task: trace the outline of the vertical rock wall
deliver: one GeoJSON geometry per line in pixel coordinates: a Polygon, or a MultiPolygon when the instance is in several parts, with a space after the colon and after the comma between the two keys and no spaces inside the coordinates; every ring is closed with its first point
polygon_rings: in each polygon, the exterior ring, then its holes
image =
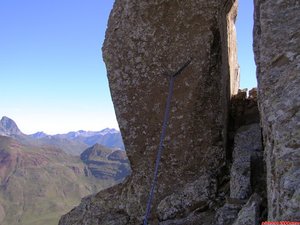
{"type": "Polygon", "coordinates": [[[300,221],[300,90],[300,44],[300,0],[255,0],[255,18],[254,41],[255,58],[257,66],[257,71],[259,98],[259,102],[264,139],[265,150],[267,166],[268,202],[268,216],[270,220],[279,220],[300,221]]]}
{"type": "MultiPolygon", "coordinates": [[[[175,72],[188,60],[192,58],[192,62],[176,81],[171,115],[165,147],[165,161],[164,172],[166,176],[173,175],[169,178],[178,181],[178,177],[174,175],[174,171],[181,173],[186,170],[196,172],[201,168],[197,164],[208,164],[214,169],[219,167],[223,160],[224,134],[226,127],[226,119],[229,90],[229,61],[236,64],[234,55],[235,51],[228,57],[227,37],[222,32],[227,30],[220,26],[226,19],[222,17],[224,2],[216,1],[191,1],[187,2],[166,0],[156,1],[116,1],[110,20],[103,49],[104,57],[107,67],[111,92],[119,124],[122,132],[128,155],[131,161],[133,172],[141,174],[141,178],[152,170],[145,170],[149,165],[153,165],[159,139],[168,87],[168,80],[167,76],[175,72]],[[186,166],[186,161],[191,159],[197,162],[186,166]],[[212,162],[212,155],[216,156],[215,162],[212,162]]],[[[228,44],[235,45],[235,35],[231,35],[234,39],[228,44]]],[[[235,64],[230,70],[235,72],[235,64]]],[[[232,23],[227,28],[232,29],[232,23]]],[[[236,86],[233,81],[231,86],[236,86]]]]}
{"type": "MultiPolygon", "coordinates": [[[[168,79],[166,75],[170,75],[175,72],[188,60],[192,59],[191,63],[175,81],[174,95],[164,152],[161,165],[156,196],[157,200],[169,194],[176,189],[194,180],[208,171],[215,173],[225,162],[226,119],[229,90],[229,59],[233,63],[235,57],[228,56],[227,37],[220,26],[222,17],[225,10],[219,1],[191,1],[187,2],[179,1],[138,1],[116,1],[110,20],[103,49],[104,57],[107,67],[112,96],[117,116],[133,171],[132,177],[134,186],[140,185],[139,189],[143,203],[147,196],[152,176],[168,89],[168,79]],[[225,48],[226,57],[222,58],[222,52],[225,48]]],[[[232,5],[228,4],[228,12],[232,5]]]]}
{"type": "MultiPolygon", "coordinates": [[[[176,218],[184,218],[199,208],[207,209],[217,192],[217,177],[225,163],[228,107],[230,96],[236,92],[238,79],[235,45],[234,22],[237,8],[235,1],[205,0],[180,1],[176,0],[117,0],[111,13],[103,49],[103,55],[107,68],[110,87],[117,117],[132,169],[132,174],[125,183],[83,200],[82,204],[61,219],[60,224],[139,224],[145,211],[146,201],[151,183],[168,90],[168,76],[172,74],[191,58],[191,64],[176,78],[172,106],[158,179],[158,184],[152,209],[151,221],[155,224],[176,218]]],[[[187,224],[183,219],[181,224],[187,224]]]]}
{"type": "MultiPolygon", "coordinates": [[[[110,17],[103,53],[107,68],[110,86],[117,116],[133,171],[131,176],[124,183],[84,199],[81,204],[61,219],[60,225],[98,224],[107,225],[140,224],[142,220],[151,180],[167,94],[168,86],[167,76],[177,71],[183,64],[192,59],[191,63],[176,80],[171,113],[158,180],[158,185],[152,210],[151,224],[167,225],[172,224],[256,224],[262,219],[258,209],[264,205],[264,179],[257,179],[259,171],[263,170],[261,152],[256,153],[244,164],[240,164],[245,171],[251,169],[251,177],[244,177],[235,156],[232,169],[230,197],[224,202],[220,194],[224,188],[223,197],[228,193],[228,182],[219,187],[218,176],[225,162],[225,151],[227,131],[228,104],[230,97],[237,92],[239,76],[239,72],[236,60],[236,42],[234,21],[236,16],[237,2],[232,0],[193,0],[189,1],[169,0],[117,0],[110,17]],[[250,196],[250,189],[255,192],[244,206],[244,200],[250,196]]],[[[270,220],[279,220],[300,221],[300,66],[300,0],[254,0],[255,6],[254,50],[257,69],[260,114],[263,133],[267,174],[268,216],[270,220]]],[[[259,144],[259,127],[253,124],[255,135],[246,133],[242,146],[249,142],[248,146],[252,147],[259,144]],[[248,136],[256,137],[255,141],[256,145],[247,140],[248,136]]],[[[238,134],[234,143],[239,143],[238,134]]]]}

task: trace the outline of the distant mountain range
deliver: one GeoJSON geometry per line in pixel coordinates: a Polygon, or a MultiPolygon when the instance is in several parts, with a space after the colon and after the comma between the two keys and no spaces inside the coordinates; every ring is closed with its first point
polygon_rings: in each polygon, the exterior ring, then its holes
{"type": "MultiPolygon", "coordinates": [[[[82,197],[95,193],[104,188],[111,186],[120,182],[130,173],[130,166],[125,151],[117,147],[111,148],[106,147],[95,142],[102,139],[105,144],[107,139],[111,141],[115,138],[120,142],[120,135],[119,131],[112,129],[107,129],[97,132],[88,132],[84,131],[70,132],[66,134],[52,135],[48,135],[42,132],[36,133],[32,135],[26,135],[21,132],[15,122],[7,117],[3,117],[0,122],[0,225],[7,225],[17,224],[24,225],[56,225],[61,215],[65,213],[79,203],[82,197]]],[[[118,146],[111,142],[109,143],[113,146],[118,146]]]]}
{"type": "Polygon", "coordinates": [[[114,129],[107,128],[100,131],[86,131],[82,130],[74,132],[74,131],[63,134],[49,135],[43,132],[38,132],[30,135],[26,135],[22,133],[15,122],[11,119],[5,116],[0,120],[0,135],[5,136],[16,138],[19,140],[36,143],[40,145],[49,145],[60,148],[67,153],[75,155],[79,155],[87,148],[96,144],[97,143],[106,147],[115,149],[119,149],[124,150],[124,146],[121,134],[118,130],[114,129]]]}
{"type": "Polygon", "coordinates": [[[95,193],[104,188],[111,186],[120,182],[130,173],[130,168],[125,151],[109,149],[97,144],[89,148],[82,153],[80,157],[68,154],[57,148],[49,146],[43,147],[35,145],[25,144],[13,138],[5,136],[0,136],[0,225],[7,225],[17,224],[24,225],[56,225],[61,215],[70,210],[79,203],[82,197],[95,193]]]}

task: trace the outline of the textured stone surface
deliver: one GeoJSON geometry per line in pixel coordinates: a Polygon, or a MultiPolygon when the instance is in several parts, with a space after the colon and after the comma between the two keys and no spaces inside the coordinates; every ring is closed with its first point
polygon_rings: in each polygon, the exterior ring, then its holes
{"type": "Polygon", "coordinates": [[[262,199],[258,194],[253,194],[248,201],[243,207],[238,214],[238,218],[236,220],[233,224],[234,225],[260,225],[260,206],[262,199]]]}
{"type": "Polygon", "coordinates": [[[191,183],[185,185],[182,190],[179,190],[178,192],[164,198],[158,205],[157,209],[158,219],[162,221],[168,220],[176,218],[185,217],[194,211],[204,211],[208,209],[210,201],[214,200],[217,189],[217,180],[208,175],[203,175],[195,181],[191,183]]]}
{"type": "Polygon", "coordinates": [[[107,68],[110,87],[118,121],[132,169],[132,174],[123,185],[108,190],[86,200],[62,219],[59,225],[74,224],[137,224],[141,222],[144,212],[152,178],[168,89],[168,76],[176,71],[191,58],[191,64],[176,78],[172,106],[158,179],[158,183],[153,204],[150,224],[158,224],[158,215],[169,218],[168,211],[163,207],[156,211],[157,205],[164,199],[160,206],[167,204],[168,198],[185,201],[179,191],[184,189],[188,195],[187,202],[182,204],[172,203],[173,209],[182,206],[184,210],[191,210],[189,206],[206,205],[209,198],[214,196],[214,187],[205,195],[197,188],[203,184],[205,188],[215,185],[215,179],[208,177],[205,183],[194,187],[184,186],[194,182],[205,173],[218,174],[225,161],[226,132],[229,97],[236,92],[238,72],[236,61],[234,23],[237,5],[231,6],[236,1],[204,0],[178,1],[171,0],[117,0],[111,13],[103,49],[103,55],[107,68]],[[114,222],[108,221],[110,217],[116,218],[114,222]]]}
{"type": "Polygon", "coordinates": [[[227,201],[224,205],[224,206],[218,209],[215,217],[215,221],[211,224],[218,225],[259,225],[261,213],[260,210],[262,199],[258,194],[255,193],[251,195],[251,196],[247,201],[243,200],[233,199],[227,199],[227,201]]]}
{"type": "Polygon", "coordinates": [[[214,218],[215,212],[211,211],[201,212],[200,213],[196,211],[188,215],[186,218],[181,218],[159,222],[158,225],[211,225],[214,223],[212,223],[214,218]]]}
{"type": "MultiPolygon", "coordinates": [[[[252,191],[251,186],[251,157],[257,153],[262,152],[262,146],[261,133],[259,124],[253,124],[251,125],[240,127],[235,136],[233,156],[233,163],[231,168],[230,187],[230,197],[240,199],[248,199],[250,196],[252,191]]],[[[260,176],[263,176],[263,170],[261,172],[260,176]]]]}
{"type": "MultiPolygon", "coordinates": [[[[230,135],[229,140],[232,138],[232,147],[233,151],[230,158],[233,161],[230,170],[230,193],[225,192],[225,204],[216,210],[215,221],[211,224],[218,225],[231,225],[235,222],[237,224],[242,224],[249,219],[246,215],[254,215],[247,205],[246,203],[249,199],[250,195],[256,199],[257,194],[253,195],[252,193],[258,193],[264,197],[260,201],[260,206],[263,211],[266,207],[266,179],[266,175],[263,157],[263,153],[261,133],[261,129],[259,123],[259,116],[255,94],[255,90],[252,90],[252,94],[248,98],[245,91],[240,89],[237,95],[233,96],[231,110],[231,118],[229,130],[230,135]],[[238,218],[238,214],[243,211],[246,211],[238,218]],[[243,207],[244,210],[240,211],[243,207]]],[[[262,221],[266,220],[264,212],[256,212],[262,221]]],[[[219,189],[219,193],[224,192],[219,189]]],[[[218,199],[220,194],[216,195],[218,199]]]]}
{"type": "Polygon", "coordinates": [[[240,210],[245,203],[246,202],[240,201],[242,202],[228,202],[224,204],[224,206],[218,209],[215,218],[214,225],[232,225],[232,224],[236,219],[240,210]]]}
{"type": "MultiPolygon", "coordinates": [[[[227,132],[227,114],[229,96],[237,92],[239,71],[236,62],[235,31],[236,1],[200,0],[183,1],[171,0],[117,0],[112,11],[103,52],[109,76],[110,86],[117,116],[133,171],[131,177],[122,184],[85,199],[78,207],[62,218],[60,225],[135,224],[141,223],[151,179],[167,93],[168,79],[163,75],[175,72],[188,60],[193,59],[188,68],[176,79],[170,121],[168,127],[164,153],[160,170],[153,208],[151,218],[151,224],[201,224],[198,219],[208,218],[203,224],[209,224],[213,215],[212,211],[201,212],[216,194],[213,188],[208,197],[198,191],[197,185],[204,185],[204,190],[215,183],[214,178],[208,178],[205,183],[197,184],[197,179],[203,175],[213,173],[217,175],[225,162],[225,151],[227,132]],[[196,205],[200,212],[193,210],[196,205]],[[196,198],[190,197],[192,192],[196,198]],[[196,184],[193,188],[189,184],[196,184]]],[[[267,171],[268,214],[269,220],[284,220],[295,221],[300,220],[300,56],[300,0],[254,0],[255,6],[254,50],[257,67],[259,107],[263,132],[267,171]]],[[[224,206],[216,211],[215,224],[232,224],[243,204],[236,198],[248,198],[250,193],[249,182],[252,190],[264,193],[262,186],[264,178],[260,179],[259,172],[264,170],[261,152],[245,156],[243,150],[237,154],[235,150],[233,158],[231,189],[233,199],[228,199],[224,206]],[[251,170],[251,179],[249,180],[249,161],[251,170]]],[[[240,125],[250,124],[257,121],[257,111],[253,104],[256,98],[255,92],[250,93],[249,105],[252,111],[239,108],[239,100],[244,101],[245,95],[241,92],[235,108],[238,117],[229,133],[229,140],[233,140],[233,134],[240,125]]],[[[257,224],[259,197],[254,194],[240,212],[235,224],[257,224]]],[[[246,145],[245,149],[256,148],[259,142],[249,141],[246,134],[241,138],[241,146],[246,145]]],[[[258,140],[259,132],[248,136],[258,140]]]]}
{"type": "Polygon", "coordinates": [[[237,129],[241,127],[241,126],[248,125],[255,123],[259,123],[260,121],[259,113],[258,108],[256,95],[254,90],[250,90],[249,93],[249,97],[247,97],[247,92],[245,91],[239,90],[238,94],[234,96],[233,97],[231,101],[232,103],[231,112],[230,112],[232,119],[232,124],[230,124],[229,129],[231,129],[234,134],[236,133],[237,129]]]}
{"type": "Polygon", "coordinates": [[[277,220],[300,221],[300,93],[299,89],[300,85],[300,15],[300,0],[255,0],[255,18],[254,41],[255,60],[257,65],[258,94],[266,157],[267,169],[268,205],[268,216],[270,220],[277,220]]]}

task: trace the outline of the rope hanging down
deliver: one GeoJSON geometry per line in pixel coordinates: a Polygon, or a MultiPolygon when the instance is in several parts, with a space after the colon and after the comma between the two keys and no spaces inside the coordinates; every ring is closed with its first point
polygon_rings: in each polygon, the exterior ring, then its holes
{"type": "Polygon", "coordinates": [[[159,145],[155,164],[154,174],[148,199],[147,204],[143,225],[147,225],[148,223],[148,218],[150,214],[151,208],[151,204],[153,199],[155,187],[156,187],[158,171],[162,153],[163,151],[163,143],[165,138],[167,125],[168,123],[170,111],[171,101],[173,93],[175,77],[178,75],[190,64],[191,60],[188,60],[177,72],[170,76],[168,96],[165,111],[164,118],[162,128],[159,145]]]}

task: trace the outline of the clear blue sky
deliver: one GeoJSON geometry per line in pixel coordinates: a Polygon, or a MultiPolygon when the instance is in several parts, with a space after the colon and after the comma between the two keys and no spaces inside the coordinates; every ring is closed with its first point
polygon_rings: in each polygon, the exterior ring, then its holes
{"type": "Polygon", "coordinates": [[[253,14],[254,8],[252,0],[239,0],[239,6],[237,20],[236,24],[237,34],[238,55],[238,59],[240,66],[240,74],[241,72],[240,87],[241,89],[246,88],[250,89],[257,86],[256,75],[256,68],[254,60],[253,49],[252,45],[253,41],[253,36],[252,32],[253,28],[253,14]]]}
{"type": "MultiPolygon", "coordinates": [[[[114,1],[110,0],[91,0],[87,1],[77,0],[0,0],[0,91],[0,117],[5,115],[15,120],[24,133],[33,133],[37,131],[44,131],[50,134],[82,129],[87,130],[98,130],[108,127],[118,128],[108,87],[105,65],[102,60],[101,48],[104,38],[108,17],[114,1]]],[[[242,7],[240,14],[241,20],[238,24],[239,50],[246,52],[239,55],[242,76],[241,87],[251,87],[256,85],[254,80],[255,68],[252,64],[253,60],[252,51],[252,23],[252,1],[245,0],[239,2],[249,4],[242,7]]]]}

